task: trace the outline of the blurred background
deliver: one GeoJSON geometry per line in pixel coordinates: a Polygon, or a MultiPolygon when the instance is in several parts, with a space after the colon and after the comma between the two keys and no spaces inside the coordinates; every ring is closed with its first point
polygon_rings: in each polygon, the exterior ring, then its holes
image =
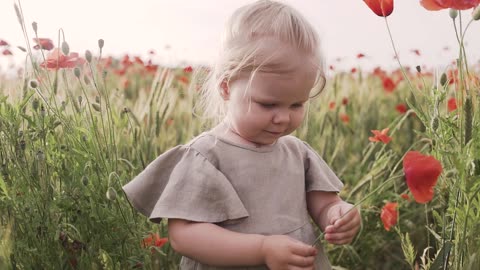
{"type": "MultiPolygon", "coordinates": [[[[121,1],[105,1],[85,0],[81,2],[68,0],[22,0],[20,3],[23,9],[30,40],[33,36],[33,31],[30,26],[33,21],[38,23],[38,37],[51,38],[56,43],[59,28],[63,29],[71,50],[82,54],[87,49],[97,51],[97,41],[100,37],[105,40],[104,54],[119,57],[125,54],[144,56],[150,55],[156,63],[169,66],[188,64],[209,64],[215,58],[223,25],[233,10],[254,0],[188,0],[178,1],[156,0],[121,1]]],[[[283,0],[296,8],[308,18],[321,35],[327,66],[331,65],[337,70],[349,70],[353,67],[371,69],[379,65],[387,69],[397,68],[384,19],[375,15],[363,1],[283,0]],[[359,53],[366,55],[360,60],[356,59],[359,53]]],[[[421,7],[418,1],[396,1],[394,12],[388,18],[392,33],[402,62],[409,66],[443,67],[451,62],[459,52],[452,21],[447,10],[430,12],[421,7]]],[[[0,2],[0,38],[8,42],[13,47],[12,56],[0,56],[0,71],[5,71],[24,62],[25,54],[13,46],[25,46],[25,40],[17,20],[13,6],[15,1],[4,0],[0,2]]],[[[467,37],[467,51],[471,63],[478,61],[480,43],[480,35],[473,35],[480,30],[480,24],[473,23],[467,37]]],[[[462,12],[465,22],[471,18],[470,11],[462,12]]]]}

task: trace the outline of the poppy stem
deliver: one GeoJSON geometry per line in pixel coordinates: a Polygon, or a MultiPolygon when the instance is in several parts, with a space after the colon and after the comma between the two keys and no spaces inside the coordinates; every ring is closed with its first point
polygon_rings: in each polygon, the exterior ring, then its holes
{"type": "Polygon", "coordinates": [[[404,68],[399,59],[399,56],[394,43],[390,28],[389,26],[387,17],[385,17],[384,16],[387,29],[392,46],[395,56],[395,58],[400,67],[402,73],[404,77],[407,81],[410,89],[412,90],[414,89],[413,85],[410,80],[404,68]]]}

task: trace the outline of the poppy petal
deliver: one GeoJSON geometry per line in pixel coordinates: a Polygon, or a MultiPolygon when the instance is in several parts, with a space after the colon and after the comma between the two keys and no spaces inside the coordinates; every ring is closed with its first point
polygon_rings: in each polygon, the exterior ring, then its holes
{"type": "Polygon", "coordinates": [[[403,160],[403,168],[406,179],[407,185],[411,192],[416,202],[421,203],[426,203],[432,200],[434,193],[434,187],[436,184],[439,176],[443,169],[441,163],[432,156],[424,155],[416,151],[409,151],[405,156],[403,160]]]}

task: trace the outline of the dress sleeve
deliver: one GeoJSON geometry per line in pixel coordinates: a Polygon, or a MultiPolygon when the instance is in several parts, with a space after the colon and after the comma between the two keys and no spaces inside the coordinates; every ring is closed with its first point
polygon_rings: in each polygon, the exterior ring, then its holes
{"type": "Polygon", "coordinates": [[[308,144],[304,142],[306,150],[305,166],[305,170],[306,192],[313,191],[313,190],[324,191],[339,192],[343,188],[343,184],[332,170],[326,163],[318,154],[315,150],[311,148],[308,144]]]}
{"type": "Polygon", "coordinates": [[[152,222],[160,223],[162,218],[178,218],[193,221],[214,223],[248,217],[248,212],[228,179],[218,170],[202,155],[194,149],[184,146],[177,146],[159,156],[152,162],[137,176],[123,187],[124,192],[134,208],[149,218],[152,222]]]}

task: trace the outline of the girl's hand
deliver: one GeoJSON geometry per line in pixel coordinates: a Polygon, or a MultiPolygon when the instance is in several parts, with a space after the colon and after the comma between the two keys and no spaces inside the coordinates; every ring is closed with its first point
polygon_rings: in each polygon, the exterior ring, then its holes
{"type": "Polygon", "coordinates": [[[328,209],[327,217],[329,225],[324,230],[325,235],[325,239],[330,243],[335,244],[347,244],[351,243],[359,229],[361,224],[361,219],[359,211],[356,208],[352,209],[353,205],[345,202],[344,201],[340,201],[328,209]]]}
{"type": "Polygon", "coordinates": [[[271,236],[266,236],[263,240],[261,251],[265,263],[269,269],[281,270],[308,269],[314,269],[314,263],[317,252],[316,248],[284,235],[273,235],[271,236]]]}

